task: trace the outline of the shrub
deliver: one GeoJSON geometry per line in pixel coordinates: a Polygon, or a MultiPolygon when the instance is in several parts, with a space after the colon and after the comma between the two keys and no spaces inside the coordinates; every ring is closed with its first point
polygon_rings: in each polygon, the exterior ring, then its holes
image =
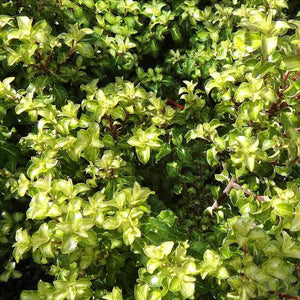
{"type": "Polygon", "coordinates": [[[79,299],[151,299],[298,299],[300,270],[300,117],[300,21],[295,10],[296,2],[282,0],[216,1],[51,0],[7,0],[0,3],[0,76],[0,153],[1,159],[0,178],[1,192],[0,265],[1,299],[79,299]]]}

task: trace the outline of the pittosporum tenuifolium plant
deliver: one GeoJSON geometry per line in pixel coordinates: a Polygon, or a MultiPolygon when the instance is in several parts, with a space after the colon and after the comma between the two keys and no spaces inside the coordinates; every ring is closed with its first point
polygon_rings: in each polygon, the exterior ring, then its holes
{"type": "Polygon", "coordinates": [[[274,0],[171,1],[167,0],[140,1],[128,0],[6,0],[0,2],[0,205],[0,299],[46,300],[74,300],[97,299],[119,300],[232,299],[300,299],[300,28],[300,20],[296,10],[298,1],[274,0]]]}

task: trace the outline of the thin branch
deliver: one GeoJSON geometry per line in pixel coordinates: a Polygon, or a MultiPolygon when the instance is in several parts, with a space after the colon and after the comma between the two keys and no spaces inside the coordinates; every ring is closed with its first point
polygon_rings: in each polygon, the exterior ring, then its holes
{"type": "Polygon", "coordinates": [[[299,73],[295,75],[292,79],[294,81],[296,81],[300,76],[300,71],[299,73]]]}
{"type": "Polygon", "coordinates": [[[43,61],[43,57],[39,51],[40,50],[36,49],[35,52],[37,56],[40,61],[43,61]]]}
{"type": "Polygon", "coordinates": [[[253,192],[249,190],[244,188],[238,184],[236,183],[234,183],[233,186],[233,188],[239,189],[239,190],[243,191],[246,196],[250,196],[253,195],[254,197],[255,198],[260,201],[263,202],[265,201],[265,198],[262,196],[260,196],[253,192]]]}
{"type": "Polygon", "coordinates": [[[44,63],[43,64],[44,58],[41,53],[40,53],[38,49],[36,49],[35,52],[38,58],[41,63],[46,74],[49,74],[49,70],[47,61],[48,61],[49,57],[48,58],[46,62],[44,63]]]}
{"type": "Polygon", "coordinates": [[[59,71],[61,67],[65,65],[70,59],[75,51],[76,46],[76,42],[70,49],[68,54],[65,60],[60,64],[59,63],[58,70],[59,71]]]}
{"type": "Polygon", "coordinates": [[[167,98],[167,103],[171,104],[175,106],[181,110],[185,109],[183,108],[185,107],[181,105],[174,101],[169,98],[167,98]]]}
{"type": "Polygon", "coordinates": [[[42,0],[40,3],[40,5],[38,11],[39,12],[40,12],[44,9],[46,0],[42,0]]]}
{"type": "Polygon", "coordinates": [[[53,49],[52,49],[46,61],[44,67],[45,65],[45,67],[48,71],[49,73],[49,67],[48,69],[49,66],[50,61],[51,62],[53,55],[53,49]]]}
{"type": "Polygon", "coordinates": [[[16,14],[18,14],[23,2],[23,0],[19,0],[17,1],[16,10],[16,14]]]}
{"type": "Polygon", "coordinates": [[[289,105],[285,102],[281,102],[277,103],[274,103],[269,110],[265,111],[271,116],[275,115],[278,111],[279,111],[284,108],[288,106],[289,105]]]}
{"type": "Polygon", "coordinates": [[[213,210],[217,210],[218,208],[224,201],[229,195],[231,190],[232,190],[234,184],[237,182],[236,179],[232,177],[225,189],[224,189],[222,193],[219,197],[218,200],[215,201],[212,207],[213,210]]]}
{"type": "Polygon", "coordinates": [[[287,81],[288,78],[290,73],[288,70],[283,77],[283,80],[284,82],[287,81]]]}
{"type": "Polygon", "coordinates": [[[240,185],[237,183],[236,179],[232,177],[228,184],[219,197],[218,200],[215,201],[212,207],[213,210],[217,210],[218,208],[225,200],[229,195],[232,189],[238,189],[242,191],[246,196],[252,196],[261,202],[264,202],[266,197],[258,195],[255,193],[249,190],[244,188],[240,185]]]}
{"type": "Polygon", "coordinates": [[[43,68],[39,66],[32,64],[30,65],[29,66],[29,67],[33,67],[41,71],[43,71],[43,68]]]}
{"type": "Polygon", "coordinates": [[[128,119],[129,115],[129,114],[127,111],[123,122],[122,123],[122,124],[119,135],[122,135],[124,131],[125,125],[128,119]]]}
{"type": "MultiPolygon", "coordinates": [[[[285,299],[283,298],[288,299],[293,299],[295,300],[300,299],[300,297],[296,296],[294,296],[286,294],[279,292],[277,293],[276,293],[280,298],[285,299]]],[[[271,294],[275,294],[275,292],[268,292],[271,294]]]]}
{"type": "Polygon", "coordinates": [[[109,115],[105,114],[105,117],[109,124],[111,136],[112,136],[115,141],[116,138],[116,126],[114,125],[113,124],[109,115]]]}

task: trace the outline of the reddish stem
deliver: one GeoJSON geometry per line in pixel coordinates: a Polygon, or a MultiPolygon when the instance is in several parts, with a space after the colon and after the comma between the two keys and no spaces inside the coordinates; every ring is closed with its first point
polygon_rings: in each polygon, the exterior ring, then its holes
{"type": "Polygon", "coordinates": [[[283,80],[284,82],[287,81],[288,77],[290,72],[288,70],[283,77],[283,80]]]}
{"type": "Polygon", "coordinates": [[[75,51],[76,46],[76,42],[71,48],[69,51],[69,52],[65,60],[58,66],[58,70],[60,70],[60,68],[66,64],[71,57],[75,51]]]}
{"type": "Polygon", "coordinates": [[[277,103],[274,103],[268,111],[265,111],[272,116],[277,112],[282,109],[288,106],[289,105],[285,102],[281,102],[277,103]]]}
{"type": "MultiPolygon", "coordinates": [[[[281,298],[289,299],[293,299],[295,300],[300,299],[300,297],[296,296],[294,296],[286,294],[280,292],[276,294],[281,298]]],[[[275,294],[275,292],[268,292],[271,294],[275,294]]]]}
{"type": "Polygon", "coordinates": [[[181,110],[185,109],[183,108],[185,107],[181,105],[174,101],[169,98],[167,98],[167,103],[171,104],[175,106],[181,110]]]}
{"type": "Polygon", "coordinates": [[[35,52],[37,56],[40,61],[43,61],[43,57],[39,51],[37,48],[35,52]]]}
{"type": "Polygon", "coordinates": [[[47,1],[44,0],[40,2],[40,5],[38,11],[40,12],[44,9],[45,3],[47,1]]]}
{"type": "Polygon", "coordinates": [[[300,94],[299,94],[295,96],[295,100],[299,100],[300,98],[300,94]]]}
{"type": "Polygon", "coordinates": [[[264,80],[266,80],[268,76],[267,72],[263,77],[264,80]]]}
{"type": "Polygon", "coordinates": [[[294,81],[296,81],[300,76],[300,71],[299,73],[295,75],[292,79],[294,81]]]}
{"type": "Polygon", "coordinates": [[[295,131],[300,131],[300,127],[299,127],[295,129],[297,130],[295,131]]]}
{"type": "Polygon", "coordinates": [[[46,62],[44,64],[43,62],[44,58],[41,53],[40,53],[38,49],[37,48],[35,52],[37,56],[43,67],[45,73],[48,74],[49,74],[48,63],[49,56],[46,62]]]}
{"type": "Polygon", "coordinates": [[[122,135],[124,131],[125,125],[127,121],[129,114],[127,111],[123,122],[122,123],[121,129],[119,135],[122,135]]]}
{"type": "Polygon", "coordinates": [[[16,14],[18,14],[23,2],[23,0],[18,0],[16,7],[16,14]]]}
{"type": "Polygon", "coordinates": [[[105,117],[106,119],[109,123],[110,131],[111,135],[115,141],[116,137],[116,126],[114,125],[113,124],[109,115],[105,114],[105,117]]]}

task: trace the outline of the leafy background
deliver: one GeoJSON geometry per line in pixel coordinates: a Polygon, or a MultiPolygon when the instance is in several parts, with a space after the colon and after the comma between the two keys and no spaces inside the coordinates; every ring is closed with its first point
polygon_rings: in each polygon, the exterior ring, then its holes
{"type": "Polygon", "coordinates": [[[0,7],[0,100],[1,128],[0,132],[1,164],[0,294],[3,299],[47,299],[215,299],[296,299],[299,293],[300,225],[299,161],[300,153],[299,89],[300,79],[300,24],[296,1],[272,0],[234,1],[166,1],[21,0],[1,2],[0,7]]]}

